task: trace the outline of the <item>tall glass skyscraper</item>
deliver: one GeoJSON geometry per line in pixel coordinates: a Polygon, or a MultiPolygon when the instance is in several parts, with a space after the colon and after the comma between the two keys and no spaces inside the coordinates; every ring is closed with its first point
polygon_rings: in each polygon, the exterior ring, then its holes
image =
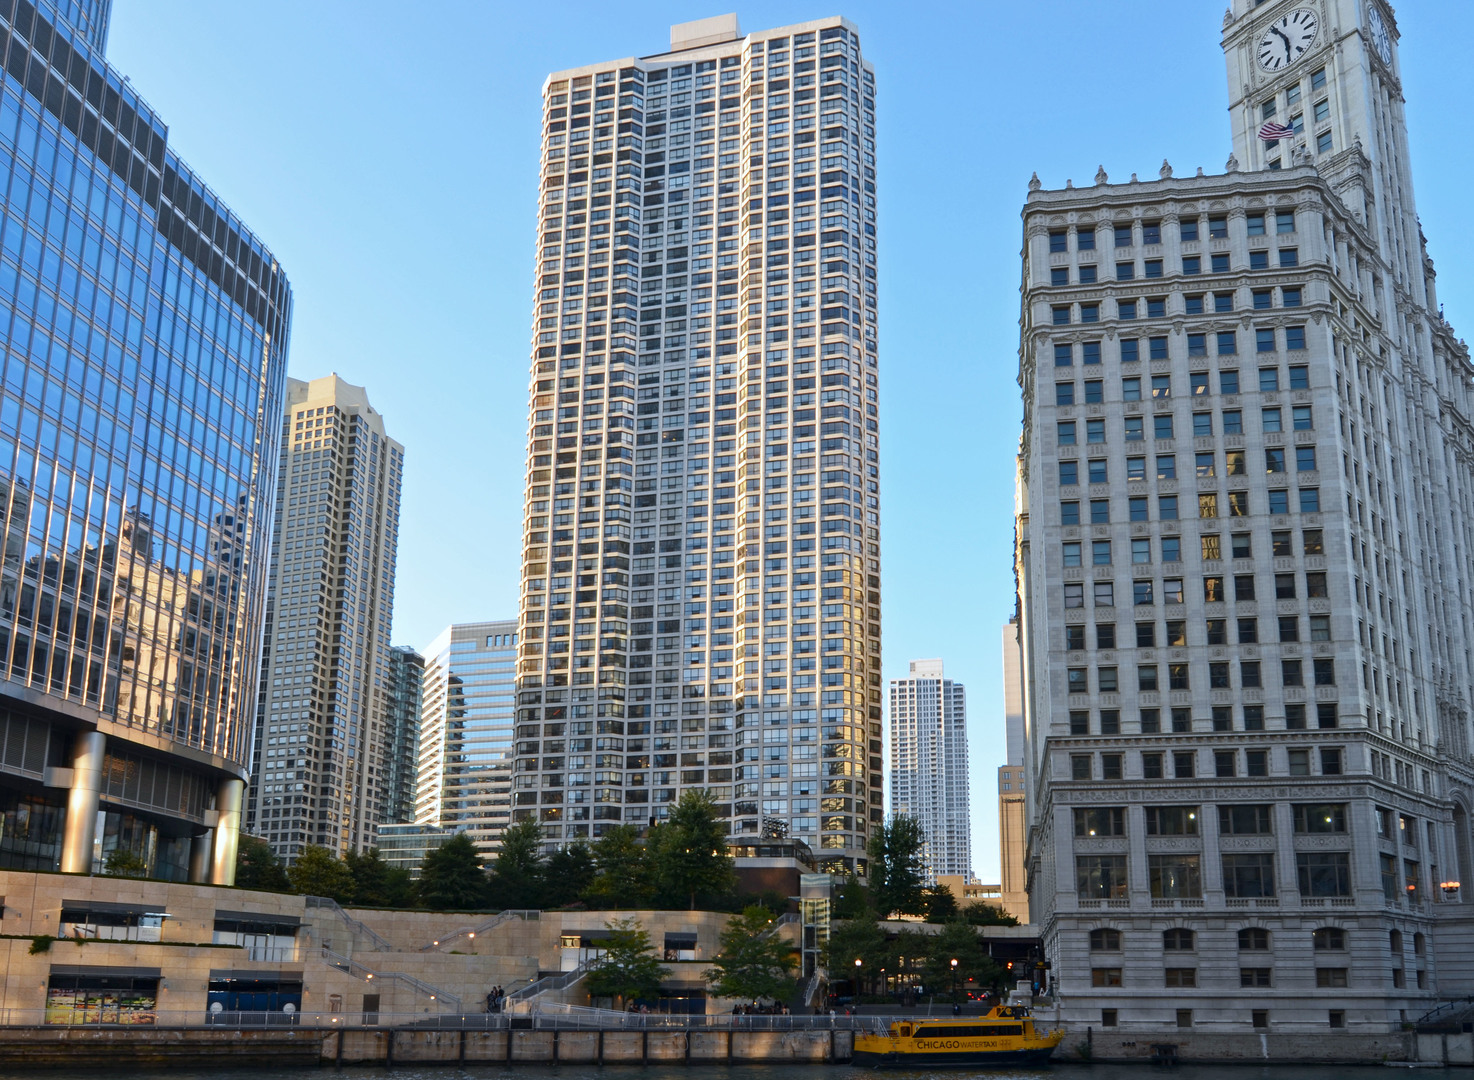
{"type": "Polygon", "coordinates": [[[965,686],[944,677],[944,665],[940,659],[910,661],[909,678],[890,680],[890,802],[892,814],[912,817],[921,825],[924,836],[922,855],[927,884],[935,884],[941,876],[960,876],[965,883],[972,878],[965,686]]]}
{"type": "Polygon", "coordinates": [[[382,824],[411,823],[414,818],[420,718],[425,662],[424,657],[409,646],[391,646],[387,655],[385,728],[387,740],[387,775],[384,785],[385,796],[382,824]]]}
{"type": "Polygon", "coordinates": [[[450,625],[426,649],[421,711],[415,821],[422,825],[467,831],[483,853],[490,854],[510,821],[517,624],[514,619],[450,625]]]}
{"type": "Polygon", "coordinates": [[[167,127],[103,57],[108,0],[33,5],[29,0],[0,0],[0,363],[0,529],[0,866],[87,873],[119,849],[142,856],[152,877],[231,882],[255,689],[291,301],[287,280],[271,254],[169,148],[167,127]]]}
{"type": "Polygon", "coordinates": [[[864,873],[868,829],[882,818],[874,71],[862,58],[857,28],[839,17],[743,35],[732,15],[672,27],[669,53],[593,64],[552,74],[544,85],[538,267],[531,381],[514,818],[539,820],[550,843],[599,835],[615,825],[661,819],[685,789],[709,790],[736,835],[757,835],[762,816],[785,818],[831,871],[864,873]],[[575,756],[564,741],[595,737],[602,753],[575,756]]]}

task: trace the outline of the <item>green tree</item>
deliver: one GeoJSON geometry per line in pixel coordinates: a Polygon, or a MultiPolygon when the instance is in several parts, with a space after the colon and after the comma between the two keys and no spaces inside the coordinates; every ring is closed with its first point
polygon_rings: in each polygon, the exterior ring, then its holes
{"type": "Polygon", "coordinates": [[[748,1000],[776,999],[789,995],[795,982],[790,974],[798,962],[792,946],[777,935],[775,917],[767,907],[752,906],[728,920],[720,938],[720,951],[713,959],[714,967],[706,971],[705,976],[718,996],[748,1000]]]}
{"type": "Polygon", "coordinates": [[[545,863],[542,854],[542,830],[537,820],[530,819],[510,825],[502,833],[498,853],[489,870],[488,905],[499,910],[540,908],[543,899],[545,863]]]}
{"type": "Polygon", "coordinates": [[[831,981],[854,980],[857,986],[874,984],[882,967],[887,967],[890,958],[889,945],[885,933],[873,919],[866,918],[833,925],[825,953],[826,970],[831,981]]]}
{"type": "Polygon", "coordinates": [[[584,901],[594,908],[640,908],[652,903],[654,891],[652,868],[646,845],[641,841],[638,828],[632,825],[623,825],[612,829],[594,843],[591,849],[595,867],[595,874],[583,893],[584,901]]]}
{"type": "Polygon", "coordinates": [[[482,868],[480,856],[471,838],[460,832],[427,853],[423,861],[417,890],[422,904],[434,910],[475,910],[485,906],[487,878],[482,868]]]}
{"type": "Polygon", "coordinates": [[[923,830],[916,819],[907,815],[897,815],[874,831],[868,845],[870,864],[869,896],[876,912],[884,920],[893,914],[922,915],[925,909],[923,893],[923,869],[920,855],[924,838],[923,830]]]}
{"type": "Polygon", "coordinates": [[[996,988],[1002,979],[1003,971],[988,955],[976,928],[964,922],[955,921],[947,924],[941,932],[930,937],[927,943],[925,974],[927,989],[933,993],[957,991],[953,1000],[961,1000],[963,989],[970,980],[981,986],[996,988]],[[952,962],[955,958],[957,962],[954,970],[952,962]]]}
{"type": "Polygon", "coordinates": [[[541,906],[547,909],[565,908],[577,902],[593,880],[595,870],[593,853],[587,844],[578,842],[558,850],[548,857],[546,865],[544,893],[541,906]]]}
{"type": "Polygon", "coordinates": [[[612,997],[623,1000],[641,997],[652,998],[658,995],[664,968],[655,953],[648,934],[634,918],[627,918],[606,923],[609,935],[603,942],[604,951],[588,970],[587,983],[590,994],[595,997],[612,997]]]}
{"type": "Polygon", "coordinates": [[[241,888],[281,892],[291,892],[291,886],[282,863],[266,840],[241,834],[238,843],[236,864],[235,885],[241,888]]]}
{"type": "Polygon", "coordinates": [[[872,916],[866,887],[853,878],[848,878],[835,891],[832,908],[832,918],[844,920],[867,919],[872,916]]]}
{"type": "Polygon", "coordinates": [[[731,890],[735,883],[733,860],[726,846],[726,825],[717,817],[715,804],[704,790],[688,789],[673,809],[668,820],[652,829],[648,843],[656,881],[662,900],[671,906],[683,905],[694,911],[697,896],[718,897],[731,890]]]}
{"type": "Polygon", "coordinates": [[[962,909],[962,918],[972,926],[1016,926],[1020,923],[1016,917],[1003,911],[999,906],[979,902],[970,904],[962,909]]]}
{"type": "Polygon", "coordinates": [[[344,860],[354,881],[352,901],[355,905],[370,907],[408,907],[412,896],[413,886],[408,870],[392,867],[384,861],[378,847],[373,847],[361,854],[348,852],[344,860]]]}
{"type": "Polygon", "coordinates": [[[951,921],[959,916],[960,912],[956,899],[950,888],[943,886],[933,886],[923,890],[923,901],[925,908],[925,918],[928,923],[942,923],[951,921]]]}
{"type": "Polygon", "coordinates": [[[114,848],[107,856],[104,872],[106,876],[141,878],[147,876],[147,864],[141,857],[130,849],[122,848],[114,848]]]}
{"type": "Polygon", "coordinates": [[[353,876],[347,865],[326,848],[308,844],[287,871],[287,877],[294,893],[328,897],[343,903],[352,901],[354,886],[353,876]]]}

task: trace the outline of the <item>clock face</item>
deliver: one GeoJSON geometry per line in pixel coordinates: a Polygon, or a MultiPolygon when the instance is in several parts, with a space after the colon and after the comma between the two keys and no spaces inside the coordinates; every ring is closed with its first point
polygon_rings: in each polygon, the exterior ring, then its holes
{"type": "Polygon", "coordinates": [[[1310,47],[1315,40],[1318,29],[1318,18],[1312,10],[1300,7],[1270,24],[1258,44],[1257,59],[1263,69],[1273,72],[1282,70],[1300,58],[1310,47]]]}
{"type": "Polygon", "coordinates": [[[1369,27],[1371,39],[1376,52],[1383,62],[1387,64],[1391,64],[1392,52],[1390,34],[1379,9],[1374,5],[1369,8],[1369,27]]]}

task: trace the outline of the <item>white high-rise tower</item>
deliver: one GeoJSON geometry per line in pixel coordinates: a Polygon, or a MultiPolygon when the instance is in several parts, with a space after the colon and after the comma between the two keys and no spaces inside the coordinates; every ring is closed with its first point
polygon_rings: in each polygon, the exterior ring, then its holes
{"type": "Polygon", "coordinates": [[[732,15],[672,27],[670,52],[593,64],[549,75],[545,88],[531,385],[513,820],[539,820],[550,845],[662,818],[685,790],[708,790],[736,836],[756,836],[762,817],[784,818],[830,871],[864,873],[868,831],[882,816],[874,76],[853,25],[837,17],[743,35],[732,15]]]}
{"type": "Polygon", "coordinates": [[[1471,866],[1468,808],[1474,800],[1468,714],[1474,537],[1469,354],[1437,309],[1432,266],[1415,216],[1393,12],[1378,0],[1234,0],[1224,24],[1234,146],[1225,174],[1178,178],[1164,161],[1159,180],[1047,191],[1034,181],[1027,202],[1020,382],[1024,395],[1018,514],[1031,902],[1067,1021],[1138,1030],[1212,1023],[1215,1030],[1388,1032],[1441,997],[1470,993],[1466,956],[1471,866]],[[1266,121],[1286,125],[1292,137],[1271,144],[1258,136],[1266,121]]]}
{"type": "Polygon", "coordinates": [[[945,677],[942,659],[911,660],[908,678],[890,680],[890,814],[914,817],[922,827],[924,838],[922,856],[928,885],[935,885],[939,876],[960,876],[964,883],[972,880],[965,688],[945,677]]]}

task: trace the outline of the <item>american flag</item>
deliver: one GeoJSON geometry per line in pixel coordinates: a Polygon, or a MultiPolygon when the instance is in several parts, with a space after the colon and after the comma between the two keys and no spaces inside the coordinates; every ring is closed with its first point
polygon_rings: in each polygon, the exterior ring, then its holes
{"type": "Polygon", "coordinates": [[[1292,127],[1271,121],[1262,125],[1258,132],[1258,136],[1262,141],[1272,142],[1293,137],[1295,133],[1292,127]]]}

